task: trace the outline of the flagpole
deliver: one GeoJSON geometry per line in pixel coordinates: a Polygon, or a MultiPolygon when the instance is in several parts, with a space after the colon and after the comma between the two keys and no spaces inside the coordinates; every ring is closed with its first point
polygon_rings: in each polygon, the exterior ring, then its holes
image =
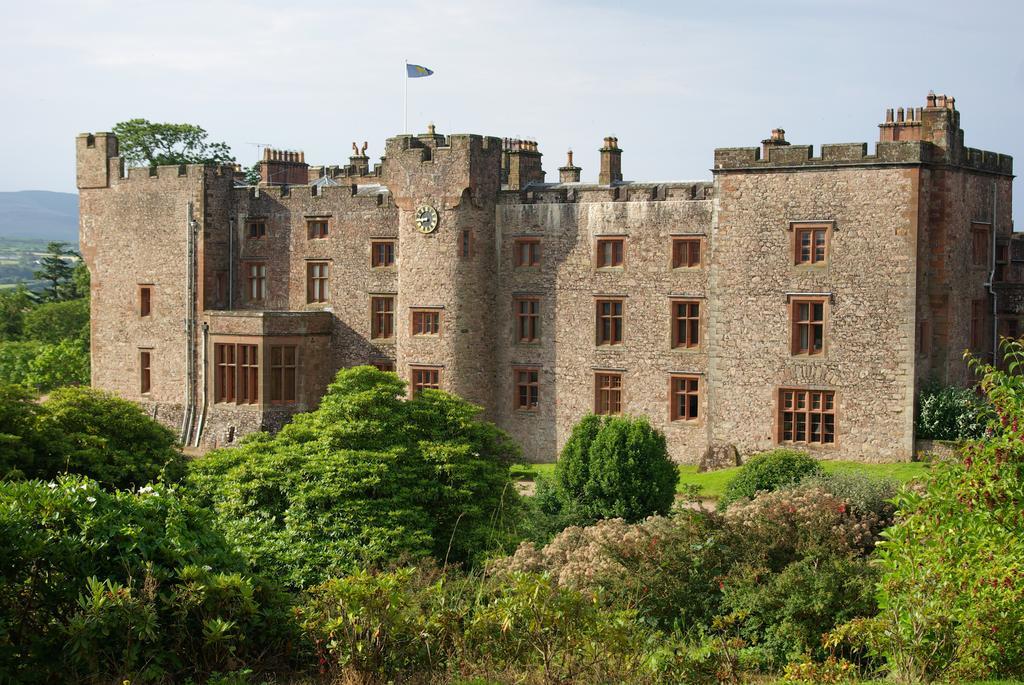
{"type": "Polygon", "coordinates": [[[405,64],[405,74],[403,74],[404,82],[404,110],[403,133],[408,133],[408,80],[409,82],[408,73],[408,63],[406,59],[405,64]]]}

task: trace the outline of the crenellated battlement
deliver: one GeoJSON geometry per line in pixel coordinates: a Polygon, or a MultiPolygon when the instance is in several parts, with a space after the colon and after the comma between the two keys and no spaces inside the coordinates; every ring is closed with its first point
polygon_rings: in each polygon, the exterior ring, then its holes
{"type": "Polygon", "coordinates": [[[640,183],[630,182],[613,185],[570,183],[536,184],[521,192],[508,190],[502,192],[498,204],[580,204],[602,202],[632,202],[636,203],[710,201],[714,191],[714,183],[707,181],[685,181],[665,183],[640,183]]]}

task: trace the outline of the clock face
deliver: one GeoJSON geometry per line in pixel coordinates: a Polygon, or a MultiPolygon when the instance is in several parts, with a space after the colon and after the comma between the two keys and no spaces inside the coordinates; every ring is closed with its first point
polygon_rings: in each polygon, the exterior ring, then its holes
{"type": "Polygon", "coordinates": [[[437,229],[439,217],[437,212],[431,205],[422,205],[415,210],[414,218],[415,225],[418,231],[425,234],[431,233],[437,229]]]}

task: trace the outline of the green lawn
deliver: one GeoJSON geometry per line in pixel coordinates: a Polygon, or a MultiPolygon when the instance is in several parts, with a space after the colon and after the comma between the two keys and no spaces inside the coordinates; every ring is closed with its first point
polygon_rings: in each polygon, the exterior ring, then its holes
{"type": "MultiPolygon", "coordinates": [[[[891,478],[904,482],[926,475],[930,466],[927,462],[909,462],[874,464],[844,461],[821,461],[824,471],[831,473],[860,473],[869,476],[891,478]]],[[[684,485],[696,485],[701,488],[700,495],[705,498],[716,499],[722,495],[727,485],[735,475],[739,467],[725,469],[698,474],[697,466],[679,466],[680,476],[677,490],[681,492],[684,485]]],[[[518,464],[512,467],[513,477],[519,480],[533,480],[540,474],[548,475],[553,474],[555,464],[518,464]]]]}

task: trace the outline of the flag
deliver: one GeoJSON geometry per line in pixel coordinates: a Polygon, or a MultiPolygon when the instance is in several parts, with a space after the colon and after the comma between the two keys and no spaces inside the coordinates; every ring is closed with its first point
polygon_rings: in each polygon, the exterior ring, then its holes
{"type": "Polygon", "coordinates": [[[418,78],[430,76],[434,73],[433,70],[420,65],[406,63],[407,73],[408,78],[418,78]]]}

